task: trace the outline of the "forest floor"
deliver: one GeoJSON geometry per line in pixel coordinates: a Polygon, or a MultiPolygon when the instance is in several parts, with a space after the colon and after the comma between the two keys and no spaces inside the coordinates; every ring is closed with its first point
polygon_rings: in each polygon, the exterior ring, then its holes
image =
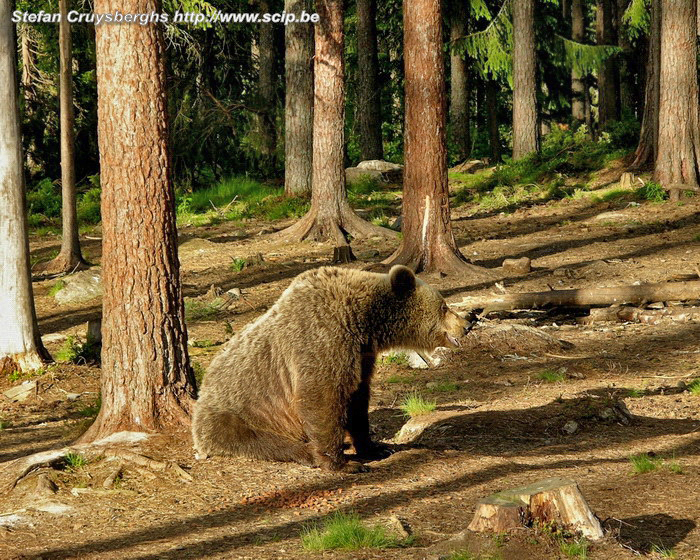
{"type": "MultiPolygon", "coordinates": [[[[36,477],[29,477],[0,501],[0,558],[77,558],[110,559],[250,558],[417,559],[428,557],[432,546],[467,528],[478,500],[494,492],[555,476],[573,479],[607,529],[606,539],[590,544],[586,552],[572,552],[547,530],[523,530],[500,536],[467,535],[463,559],[637,558],[700,558],[700,397],[682,388],[700,374],[700,324],[692,322],[659,324],[578,324],[574,313],[510,313],[483,321],[438,368],[412,369],[395,359],[378,365],[369,417],[378,439],[389,441],[406,421],[398,405],[413,390],[437,402],[437,410],[424,417],[424,432],[363,475],[336,475],[296,465],[238,459],[194,460],[189,433],[173,437],[153,436],[140,446],[140,454],[175,461],[194,478],[189,483],[169,472],[155,473],[128,465],[113,490],[102,490],[102,482],[114,465],[102,460],[49,473],[59,488],[48,508],[32,500],[36,477]],[[416,538],[403,548],[308,552],[299,539],[304,528],[337,510],[357,512],[367,524],[377,524],[396,514],[409,524],[416,538]],[[630,425],[600,419],[597,406],[621,398],[634,418],[630,425]],[[554,344],[498,330],[513,324],[531,325],[550,335],[554,344]],[[648,452],[656,469],[635,475],[630,456],[648,452]],[[563,429],[569,420],[577,423],[573,434],[563,429]]],[[[452,210],[455,235],[464,254],[476,264],[496,269],[506,257],[529,256],[534,264],[531,274],[501,280],[508,292],[626,285],[638,282],[660,282],[697,271],[700,242],[700,199],[636,205],[623,196],[606,202],[591,197],[515,205],[502,212],[467,203],[452,210]]],[[[253,221],[181,228],[182,280],[187,297],[202,297],[213,285],[224,290],[240,288],[243,295],[228,307],[188,322],[192,361],[205,368],[227,338],[270,307],[296,274],[328,263],[333,248],[320,243],[274,244],[268,231],[292,222],[253,221]],[[231,259],[243,259],[252,264],[237,271],[231,259]]],[[[36,377],[37,391],[24,402],[14,404],[0,394],[0,463],[70,443],[87,427],[96,410],[100,370],[97,366],[57,363],[36,377]]],[[[84,336],[86,320],[100,316],[100,300],[60,307],[49,293],[56,280],[34,282],[40,328],[49,349],[55,355],[69,335],[84,336]]],[[[427,276],[453,303],[468,295],[493,293],[493,283],[477,283],[468,278],[427,276]]],[[[387,257],[396,244],[372,240],[352,242],[358,267],[387,257]]],[[[57,237],[31,238],[32,256],[47,255],[60,245],[57,237]]],[[[100,261],[100,240],[83,239],[86,254],[94,264],[100,261]]],[[[0,392],[27,380],[0,379],[0,392]]]]}

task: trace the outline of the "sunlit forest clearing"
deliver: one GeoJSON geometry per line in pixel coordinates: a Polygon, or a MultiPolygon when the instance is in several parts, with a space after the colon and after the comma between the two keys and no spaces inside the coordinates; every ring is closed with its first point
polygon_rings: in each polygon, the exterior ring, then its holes
{"type": "MultiPolygon", "coordinates": [[[[11,1],[2,0],[0,60],[18,78],[18,90],[0,85],[0,100],[18,97],[20,172],[4,176],[0,193],[24,196],[21,212],[0,214],[10,231],[0,253],[5,289],[17,297],[0,315],[9,333],[0,342],[0,558],[231,558],[436,559],[455,560],[699,558],[700,540],[697,487],[700,474],[700,289],[697,161],[689,163],[700,124],[696,58],[691,61],[695,96],[665,99],[672,75],[685,87],[689,82],[652,53],[677,53],[681,47],[664,46],[664,24],[696,37],[696,3],[665,0],[473,1],[375,5],[373,1],[255,2],[259,13],[314,11],[322,16],[316,30],[257,25],[168,27],[125,25],[73,27],[73,150],[62,154],[59,95],[59,26],[8,25],[11,1]],[[450,309],[468,322],[456,348],[377,350],[369,402],[369,435],[382,448],[364,454],[348,420],[339,464],[284,462],[241,456],[197,456],[190,430],[196,400],[218,356],[231,352],[301,274],[328,266],[390,275],[403,264],[443,296],[450,309]],[[524,91],[517,51],[528,28],[534,60],[524,91]],[[314,55],[314,76],[302,76],[289,51],[314,55]],[[307,94],[306,121],[293,123],[307,94]],[[148,77],[129,80],[127,69],[141,68],[148,77]],[[125,121],[121,110],[139,115],[138,127],[125,121]],[[464,84],[464,112],[459,115],[460,83],[464,84]]],[[[335,356],[314,317],[335,312],[310,305],[301,356],[335,356]]],[[[252,371],[240,370],[260,378],[260,409],[289,396],[267,395],[265,364],[252,371]]],[[[241,3],[193,2],[192,9],[250,10],[241,3]]],[[[315,450],[310,415],[302,441],[315,450]]],[[[125,11],[148,11],[149,2],[133,0],[125,11]]],[[[4,115],[0,132],[10,131],[17,118],[4,115]]],[[[306,372],[321,381],[333,373],[329,370],[306,372]]],[[[111,3],[97,1],[95,11],[111,11],[111,3]]],[[[283,360],[271,342],[273,364],[283,360]]]]}

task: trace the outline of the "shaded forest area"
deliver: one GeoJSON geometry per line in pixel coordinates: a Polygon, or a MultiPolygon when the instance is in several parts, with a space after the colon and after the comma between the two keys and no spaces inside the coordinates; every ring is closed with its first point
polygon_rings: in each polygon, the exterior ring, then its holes
{"type": "MultiPolygon", "coordinates": [[[[696,485],[700,474],[700,328],[700,285],[698,17],[696,0],[251,0],[96,0],[89,6],[70,0],[0,0],[0,341],[0,558],[422,558],[454,560],[700,558],[696,485]],[[364,458],[349,439],[343,458],[362,461],[366,472],[355,474],[241,457],[194,457],[190,427],[198,389],[226,342],[271,308],[297,275],[328,264],[382,273],[405,264],[442,293],[450,308],[471,321],[458,348],[416,352],[398,348],[377,356],[369,409],[372,437],[392,451],[388,457],[364,458]],[[209,19],[197,24],[67,24],[70,13],[199,13],[209,19]],[[318,14],[318,23],[221,23],[220,13],[318,14]],[[11,22],[14,11],[63,15],[61,23],[11,22]]],[[[316,335],[309,354],[332,353],[316,335]]]]}

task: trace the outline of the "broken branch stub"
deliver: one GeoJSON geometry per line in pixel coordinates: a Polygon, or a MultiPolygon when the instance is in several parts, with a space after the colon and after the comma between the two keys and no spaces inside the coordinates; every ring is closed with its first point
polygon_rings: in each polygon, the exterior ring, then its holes
{"type": "Polygon", "coordinates": [[[474,517],[468,528],[476,532],[501,532],[527,525],[535,521],[546,523],[552,523],[578,533],[591,540],[597,540],[604,537],[599,520],[590,509],[576,482],[568,479],[558,478],[550,478],[522,487],[503,491],[483,499],[478,503],[474,517]]]}

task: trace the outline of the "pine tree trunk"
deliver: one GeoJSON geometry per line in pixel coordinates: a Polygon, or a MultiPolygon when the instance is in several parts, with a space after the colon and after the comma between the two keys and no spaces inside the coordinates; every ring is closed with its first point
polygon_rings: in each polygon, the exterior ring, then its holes
{"type": "Polygon", "coordinates": [[[696,33],[697,7],[696,0],[662,0],[661,35],[660,81],[658,147],[656,161],[655,178],[661,185],[667,188],[673,185],[681,185],[698,186],[698,169],[700,158],[700,120],[698,100],[697,41],[696,33]]]}
{"type": "Polygon", "coordinates": [[[491,156],[491,163],[495,164],[501,161],[502,156],[498,117],[498,94],[500,87],[498,83],[494,80],[487,80],[485,90],[487,123],[489,134],[489,144],[491,156]]]}
{"type": "Polygon", "coordinates": [[[358,50],[357,73],[357,116],[360,139],[361,160],[383,160],[382,132],[381,127],[381,108],[380,104],[381,92],[378,75],[377,33],[376,26],[376,0],[357,0],[357,46],[358,50]]]}
{"type": "MultiPolygon", "coordinates": [[[[585,85],[580,72],[573,68],[571,75],[572,82],[571,86],[572,94],[572,118],[583,123],[585,119],[585,85]]],[[[572,40],[583,44],[585,38],[585,19],[583,7],[583,0],[572,0],[571,7],[572,40]]]]}
{"type": "Polygon", "coordinates": [[[637,169],[654,164],[656,158],[659,126],[660,66],[661,52],[660,48],[661,14],[661,0],[651,0],[651,13],[650,30],[648,44],[648,57],[646,67],[646,80],[643,117],[639,143],[635,153],[635,159],[631,167],[637,169]]]}
{"type": "Polygon", "coordinates": [[[73,102],[71,25],[67,19],[69,0],[59,0],[59,10],[61,14],[61,21],[59,25],[59,51],[60,57],[59,78],[60,120],[61,174],[62,196],[62,239],[60,251],[56,258],[37,267],[37,271],[50,274],[69,272],[86,267],[80,248],[77,214],[77,200],[75,178],[74,150],[75,146],[74,137],[75,124],[73,102]]]}
{"type": "MultiPolygon", "coordinates": [[[[598,104],[598,118],[600,130],[604,130],[609,123],[619,119],[618,79],[617,60],[612,57],[608,57],[599,71],[598,80],[599,99],[598,104]]],[[[614,9],[613,0],[598,0],[596,16],[596,36],[598,45],[616,45],[617,41],[614,25],[614,9]]]]}
{"type": "Polygon", "coordinates": [[[634,54],[634,50],[630,41],[627,35],[623,30],[622,19],[623,14],[629,3],[629,0],[617,0],[617,4],[615,8],[617,27],[618,45],[622,52],[618,55],[619,87],[620,116],[627,114],[633,116],[635,110],[634,89],[635,91],[634,68],[632,58],[634,54]]]}
{"type": "MultiPolygon", "coordinates": [[[[313,25],[306,23],[290,23],[285,28],[285,74],[286,84],[285,107],[285,194],[289,196],[311,194],[312,182],[313,122],[314,93],[313,88],[313,25]]],[[[311,0],[285,0],[285,12],[299,15],[303,9],[309,14],[312,10],[311,0]]]]}
{"type": "Polygon", "coordinates": [[[529,154],[538,150],[538,125],[536,93],[537,89],[536,78],[536,58],[534,24],[534,0],[520,0],[513,3],[513,80],[514,84],[513,95],[513,159],[517,160],[529,154]]]}
{"type": "MultiPolygon", "coordinates": [[[[451,52],[450,59],[450,126],[453,142],[456,147],[458,161],[462,161],[468,158],[470,154],[469,84],[469,75],[466,55],[451,52]]],[[[452,43],[467,34],[467,22],[468,16],[466,3],[460,0],[453,7],[453,11],[450,21],[450,39],[452,43]]]]}
{"type": "MultiPolygon", "coordinates": [[[[276,138],[276,128],[275,124],[277,103],[275,87],[275,73],[276,53],[274,37],[274,25],[270,23],[260,23],[259,28],[259,60],[258,91],[261,111],[259,115],[261,146],[265,171],[270,172],[275,164],[276,138]]],[[[272,13],[269,0],[259,0],[259,13],[272,13]]]]}
{"type": "MultiPolygon", "coordinates": [[[[102,405],[98,418],[82,439],[91,441],[118,431],[161,431],[187,426],[193,401],[195,380],[189,366],[183,302],[180,283],[175,216],[175,199],[168,148],[168,126],[165,83],[164,44],[160,25],[121,24],[96,26],[96,46],[98,97],[98,130],[102,191],[103,254],[102,261],[104,294],[103,298],[102,405]]],[[[110,13],[117,9],[126,13],[160,12],[160,3],[152,0],[96,0],[94,10],[99,13],[110,13]]]]}
{"type": "Polygon", "coordinates": [[[308,213],[294,225],[278,234],[278,239],[295,241],[310,238],[318,241],[331,240],[338,246],[347,245],[346,234],[356,238],[373,236],[394,237],[395,233],[360,219],[351,208],[347,199],[344,160],[344,118],[345,114],[344,75],[344,17],[343,0],[317,0],[316,11],[319,15],[319,23],[315,25],[314,88],[313,155],[313,179],[311,207],[308,213]]]}
{"type": "Polygon", "coordinates": [[[402,215],[402,242],[397,250],[384,264],[404,264],[417,271],[488,275],[484,269],[467,264],[459,252],[451,229],[447,174],[445,74],[442,46],[441,13],[440,0],[413,0],[404,4],[404,36],[406,129],[405,144],[404,191],[402,215]]]}
{"type": "Polygon", "coordinates": [[[11,19],[12,3],[8,0],[0,0],[0,108],[0,199],[0,325],[0,375],[17,371],[27,371],[37,369],[51,359],[42,344],[37,324],[30,273],[28,235],[25,208],[25,197],[15,58],[16,46],[11,19]]]}

